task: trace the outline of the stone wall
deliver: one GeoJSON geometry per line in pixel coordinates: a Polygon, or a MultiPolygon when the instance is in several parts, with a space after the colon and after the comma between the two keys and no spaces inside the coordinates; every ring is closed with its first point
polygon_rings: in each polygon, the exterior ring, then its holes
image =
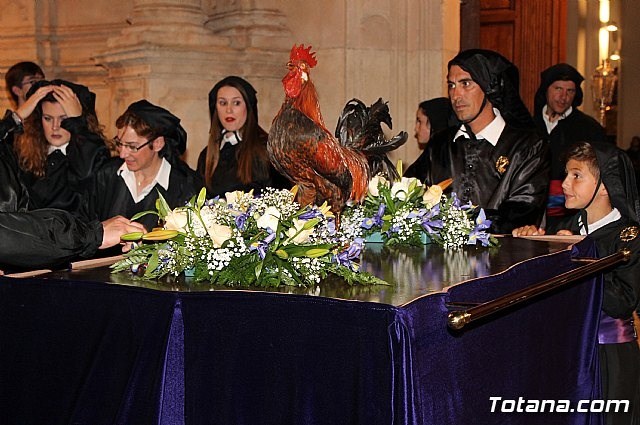
{"type": "MultiPolygon", "coordinates": [[[[395,132],[406,129],[410,134],[410,142],[393,156],[410,163],[418,154],[413,133],[416,105],[422,100],[443,95],[446,62],[458,51],[459,0],[325,0],[313,2],[290,0],[45,0],[14,0],[4,5],[0,19],[0,73],[4,74],[13,63],[29,59],[40,64],[49,78],[62,78],[88,85],[97,95],[99,117],[109,137],[115,134],[114,120],[133,101],[144,98],[169,109],[182,119],[189,136],[186,160],[194,167],[200,151],[206,143],[209,124],[207,94],[216,81],[228,75],[239,75],[249,80],[258,90],[260,123],[267,130],[284,97],[280,81],[284,74],[289,50],[294,43],[310,44],[317,51],[318,65],[312,73],[327,126],[333,128],[344,103],[354,97],[372,104],[379,96],[389,101],[395,132]]],[[[9,107],[8,94],[0,106],[9,107]]]]}

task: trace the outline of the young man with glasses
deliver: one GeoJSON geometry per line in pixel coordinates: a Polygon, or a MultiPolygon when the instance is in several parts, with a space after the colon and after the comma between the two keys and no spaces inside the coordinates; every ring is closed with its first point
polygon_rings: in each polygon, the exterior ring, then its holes
{"type": "MultiPolygon", "coordinates": [[[[155,210],[155,203],[160,192],[172,208],[183,205],[200,190],[203,185],[198,175],[179,157],[185,152],[187,136],[177,117],[167,110],[152,104],[146,100],[141,100],[130,105],[123,115],[116,120],[117,136],[113,141],[118,151],[119,157],[114,159],[96,173],[91,191],[87,194],[89,213],[89,218],[104,220],[119,214],[129,218],[141,211],[155,210]]],[[[138,220],[149,230],[157,225],[157,215],[146,215],[138,220]]]]}
{"type": "Polygon", "coordinates": [[[6,88],[9,93],[14,104],[15,110],[7,110],[4,116],[0,121],[0,139],[12,145],[13,138],[8,136],[13,133],[22,132],[23,120],[29,115],[19,109],[26,103],[26,96],[32,85],[36,82],[44,79],[45,75],[40,66],[32,62],[20,62],[11,66],[5,75],[6,88]]]}

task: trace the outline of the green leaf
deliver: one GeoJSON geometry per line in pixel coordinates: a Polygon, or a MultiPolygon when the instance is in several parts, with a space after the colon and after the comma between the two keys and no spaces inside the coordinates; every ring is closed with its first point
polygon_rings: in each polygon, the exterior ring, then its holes
{"type": "Polygon", "coordinates": [[[159,214],[155,211],[151,211],[149,210],[147,211],[142,211],[135,214],[131,219],[131,221],[134,221],[146,215],[153,214],[153,215],[157,215],[159,214]]]}
{"type": "Polygon", "coordinates": [[[145,271],[145,276],[149,275],[157,269],[159,264],[159,258],[158,251],[154,251],[149,259],[147,266],[146,273],[145,271]]]}
{"type": "Polygon", "coordinates": [[[156,208],[158,212],[159,217],[162,219],[166,218],[171,212],[172,210],[158,189],[158,198],[156,201],[156,208]]]}

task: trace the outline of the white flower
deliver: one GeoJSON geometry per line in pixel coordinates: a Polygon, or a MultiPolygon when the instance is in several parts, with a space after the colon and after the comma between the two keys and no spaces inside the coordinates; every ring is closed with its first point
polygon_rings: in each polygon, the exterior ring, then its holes
{"type": "Polygon", "coordinates": [[[309,229],[304,229],[304,227],[307,222],[306,220],[295,219],[293,222],[293,226],[287,230],[287,235],[293,243],[298,244],[302,244],[308,241],[310,236],[313,234],[313,228],[309,229]]]}
{"type": "Polygon", "coordinates": [[[257,223],[258,227],[265,229],[270,229],[273,231],[277,230],[279,220],[281,215],[279,210],[276,207],[270,206],[265,209],[264,214],[257,219],[257,223]]]}
{"type": "Polygon", "coordinates": [[[176,209],[171,212],[166,216],[165,220],[165,224],[164,228],[167,230],[175,230],[183,232],[186,232],[188,221],[188,212],[185,210],[180,210],[176,209]]]}
{"type": "Polygon", "coordinates": [[[440,202],[443,192],[441,186],[436,184],[429,187],[427,191],[423,194],[423,204],[429,209],[440,202]]]}
{"type": "Polygon", "coordinates": [[[220,248],[224,242],[231,238],[232,234],[232,230],[230,227],[222,225],[215,223],[211,223],[207,228],[207,232],[212,240],[214,248],[220,248]]]}
{"type": "Polygon", "coordinates": [[[415,178],[402,177],[400,181],[394,182],[391,188],[391,194],[393,198],[403,201],[407,199],[409,192],[419,185],[420,185],[419,181],[415,178]]]}
{"type": "Polygon", "coordinates": [[[370,181],[368,186],[368,190],[371,195],[375,197],[379,197],[379,192],[378,188],[380,184],[384,186],[385,187],[389,187],[389,183],[387,179],[380,175],[375,175],[370,181]]]}

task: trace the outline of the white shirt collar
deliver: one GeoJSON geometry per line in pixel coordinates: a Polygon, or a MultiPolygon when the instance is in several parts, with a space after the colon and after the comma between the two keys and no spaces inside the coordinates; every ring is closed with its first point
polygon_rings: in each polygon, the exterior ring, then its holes
{"type": "Polygon", "coordinates": [[[169,190],[169,180],[171,169],[169,162],[162,158],[162,162],[157,174],[152,182],[140,191],[138,190],[134,172],[130,171],[124,161],[121,167],[117,170],[117,174],[122,177],[135,203],[137,203],[141,201],[152,191],[156,184],[162,186],[165,190],[169,190]]]}
{"type": "Polygon", "coordinates": [[[59,150],[65,155],[66,155],[66,151],[69,144],[69,142],[66,143],[66,144],[59,146],[57,146],[49,145],[48,150],[48,155],[49,155],[54,152],[54,151],[59,150]]]}
{"type": "MultiPolygon", "coordinates": [[[[506,123],[502,117],[498,109],[492,108],[495,116],[494,120],[479,132],[475,135],[477,139],[486,139],[489,143],[495,147],[497,144],[500,136],[506,125],[506,123]]],[[[461,136],[468,139],[469,137],[463,125],[462,124],[460,128],[454,137],[454,141],[461,136]]]]}
{"type": "Polygon", "coordinates": [[[547,105],[543,105],[542,114],[543,120],[547,129],[547,132],[550,134],[552,130],[556,127],[560,120],[564,119],[571,114],[573,110],[572,105],[562,114],[558,118],[552,122],[547,115],[548,107],[547,105]]]}
{"type": "Polygon", "coordinates": [[[235,131],[231,132],[232,131],[223,130],[222,133],[222,140],[220,146],[220,151],[224,147],[226,143],[228,143],[233,146],[238,144],[242,139],[241,133],[239,131],[235,131]]]}
{"type": "MultiPolygon", "coordinates": [[[[620,212],[614,207],[611,212],[604,217],[589,225],[588,226],[589,233],[592,233],[600,228],[601,228],[608,224],[618,220],[621,218],[620,212]]],[[[580,230],[580,234],[583,235],[587,234],[584,227],[581,222],[580,230]]]]}

